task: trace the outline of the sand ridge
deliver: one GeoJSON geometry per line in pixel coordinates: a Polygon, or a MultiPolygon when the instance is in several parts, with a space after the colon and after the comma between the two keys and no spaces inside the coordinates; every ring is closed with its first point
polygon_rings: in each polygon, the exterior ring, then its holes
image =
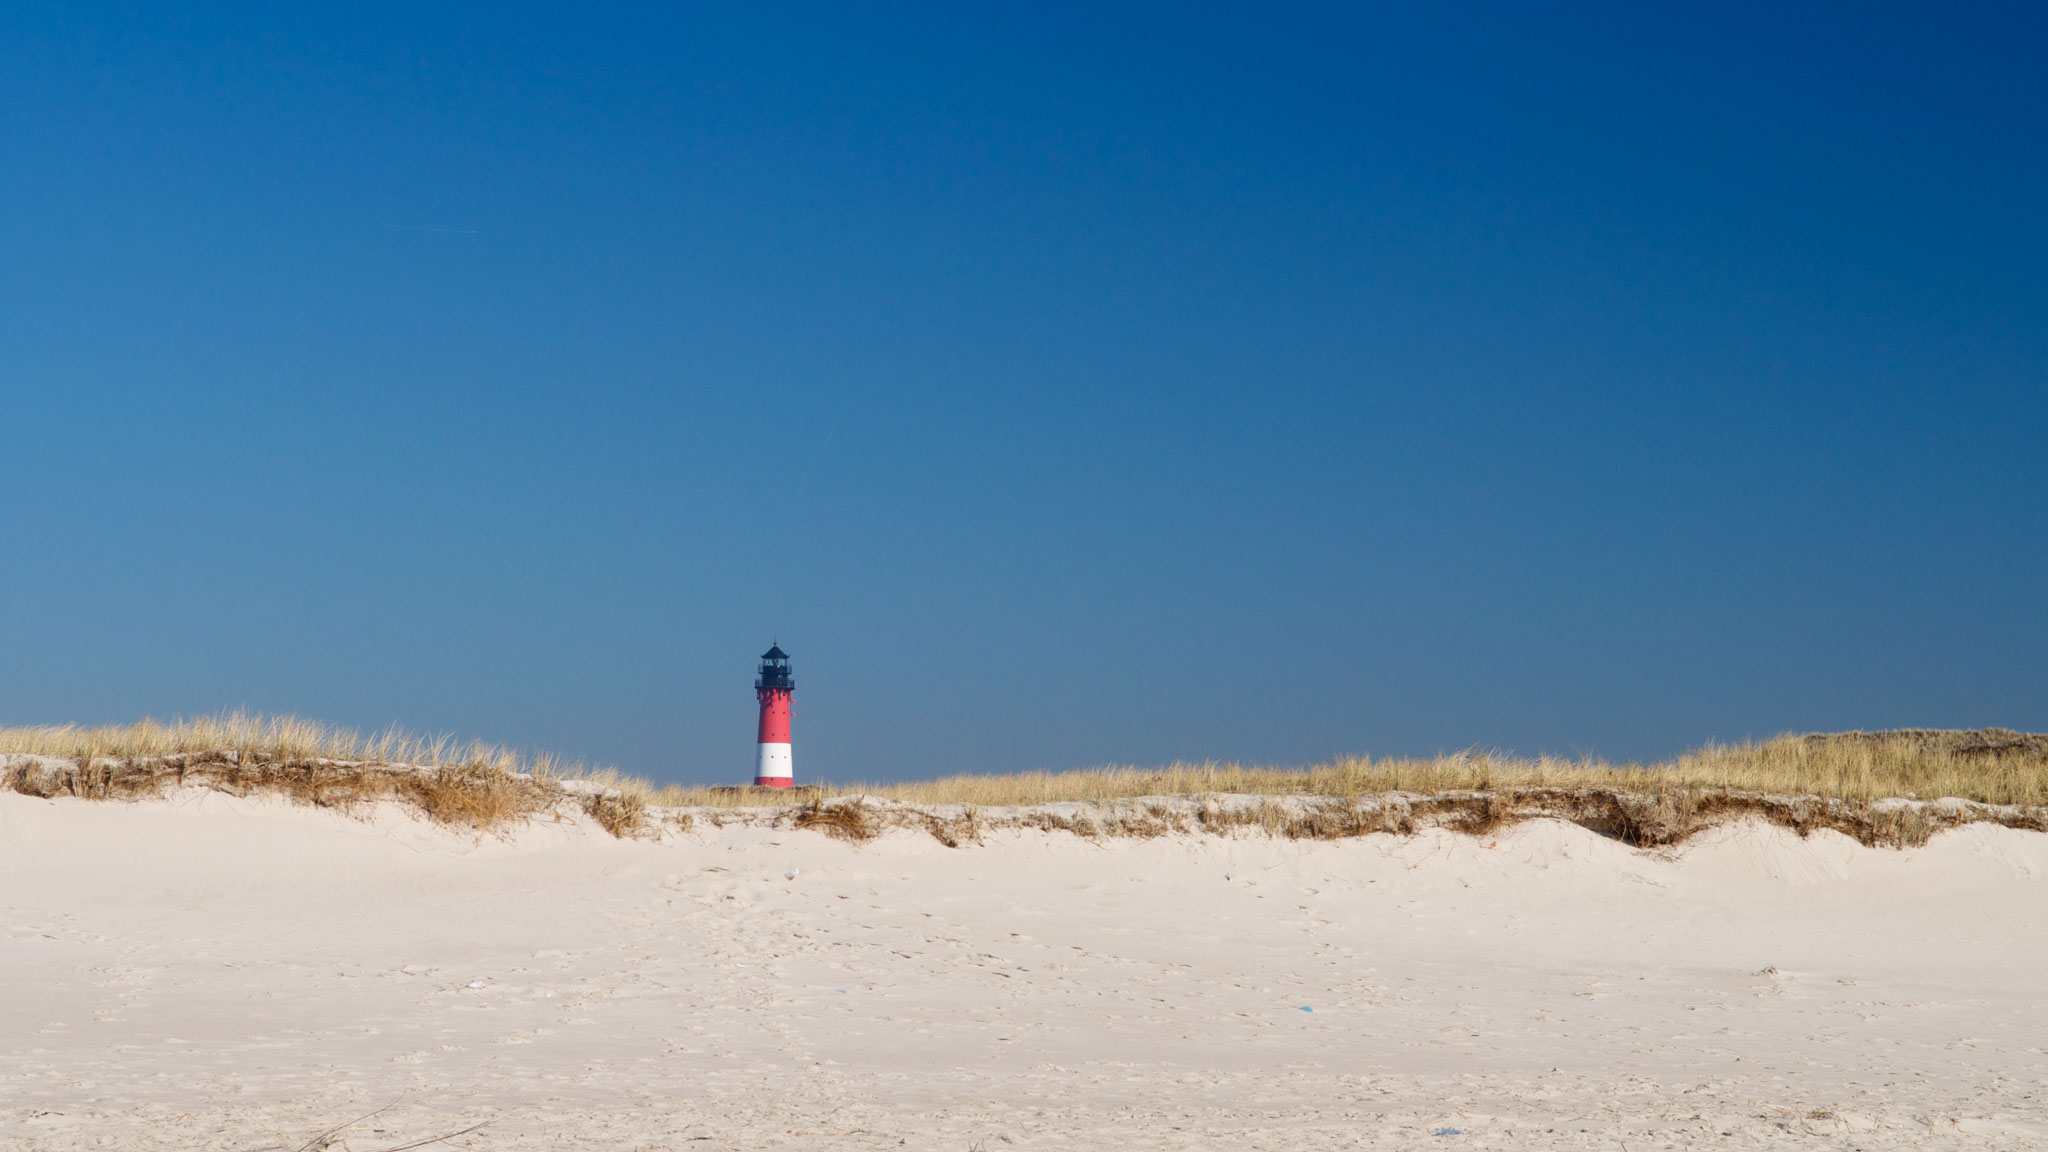
{"type": "Polygon", "coordinates": [[[448,1146],[476,1148],[1005,1148],[1052,1147],[1468,1148],[2039,1147],[2048,1141],[2048,1013],[2036,991],[2048,932],[2048,835],[1978,823],[1901,851],[1747,822],[1710,829],[1680,849],[1642,852],[1561,821],[1537,820],[1477,838],[1438,829],[1327,842],[1219,835],[1087,839],[1059,832],[996,830],[957,850],[909,828],[857,845],[783,827],[696,825],[688,835],[621,840],[574,816],[539,822],[502,837],[462,834],[383,807],[364,818],[195,790],[146,805],[0,795],[1,1148],[288,1148],[395,1099],[392,1109],[336,1137],[358,1152],[491,1122],[448,1146]]]}

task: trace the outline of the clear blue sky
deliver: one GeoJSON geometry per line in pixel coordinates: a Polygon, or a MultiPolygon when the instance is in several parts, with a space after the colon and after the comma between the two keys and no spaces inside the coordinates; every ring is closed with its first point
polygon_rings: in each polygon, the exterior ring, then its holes
{"type": "Polygon", "coordinates": [[[0,723],[97,722],[245,707],[367,727],[398,724],[569,752],[669,780],[739,780],[752,769],[754,658],[777,638],[795,657],[797,773],[846,780],[1203,757],[1277,762],[1479,746],[1637,758],[1790,729],[2048,724],[2048,89],[2038,7],[1727,4],[1601,6],[764,6],[11,6],[0,21],[0,723]]]}

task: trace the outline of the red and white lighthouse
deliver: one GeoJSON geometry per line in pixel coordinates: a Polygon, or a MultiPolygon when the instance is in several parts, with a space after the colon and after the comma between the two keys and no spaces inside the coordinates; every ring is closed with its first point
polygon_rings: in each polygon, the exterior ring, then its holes
{"type": "Polygon", "coordinates": [[[754,785],[784,789],[793,786],[793,776],[790,729],[791,705],[794,686],[787,655],[776,644],[763,654],[756,685],[759,712],[757,762],[754,785]]]}

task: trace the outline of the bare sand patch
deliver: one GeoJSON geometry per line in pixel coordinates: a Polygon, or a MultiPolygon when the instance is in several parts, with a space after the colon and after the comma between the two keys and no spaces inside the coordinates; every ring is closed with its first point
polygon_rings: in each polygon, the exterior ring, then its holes
{"type": "Polygon", "coordinates": [[[1873,848],[1823,826],[1800,832],[1752,817],[1702,828],[1680,846],[1645,850],[1566,821],[1537,817],[1491,829],[1291,838],[1250,827],[1091,836],[990,819],[942,838],[907,818],[842,839],[740,808],[619,838],[574,804],[494,834],[430,820],[390,797],[341,810],[190,786],[135,805],[0,792],[0,1148],[295,1148],[352,1118],[392,1105],[330,1143],[363,1152],[490,1122],[445,1146],[476,1148],[1623,1148],[2030,1148],[2048,1145],[2048,1003],[2037,991],[2048,938],[2048,835],[1979,821],[1935,833],[1921,847],[1873,848]]]}

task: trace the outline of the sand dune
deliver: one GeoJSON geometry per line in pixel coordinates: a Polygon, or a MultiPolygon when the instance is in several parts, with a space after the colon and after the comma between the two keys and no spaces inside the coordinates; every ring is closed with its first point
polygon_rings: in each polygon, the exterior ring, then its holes
{"type": "Polygon", "coordinates": [[[0,1148],[297,1149],[327,1129],[389,1104],[330,1145],[365,1152],[490,1122],[447,1146],[474,1148],[1629,1148],[2035,1148],[2048,1146],[2048,835],[1980,823],[1901,851],[1740,822],[1663,853],[1641,852],[1546,819],[1480,839],[1439,830],[1324,842],[1206,835],[1092,841],[1057,832],[1000,831],[959,850],[907,829],[859,846],[788,828],[699,826],[659,841],[615,839],[584,819],[533,824],[509,839],[468,837],[382,807],[368,819],[196,790],[144,805],[0,796],[0,1148]]]}

